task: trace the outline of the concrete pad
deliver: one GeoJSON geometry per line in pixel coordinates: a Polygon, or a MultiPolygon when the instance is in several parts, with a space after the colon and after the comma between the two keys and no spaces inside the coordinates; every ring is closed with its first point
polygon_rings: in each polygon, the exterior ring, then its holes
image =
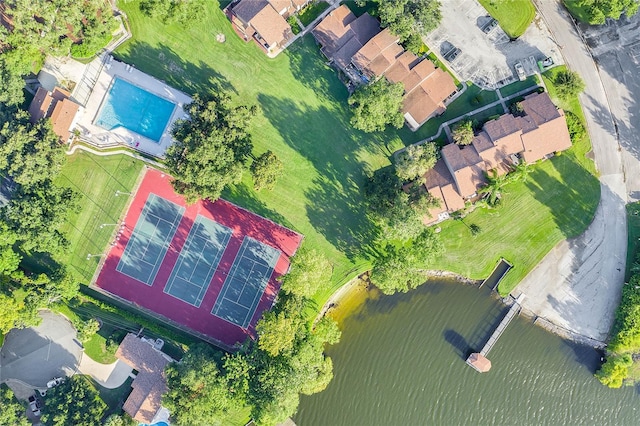
{"type": "Polygon", "coordinates": [[[548,56],[553,58],[556,64],[564,63],[557,44],[553,40],[544,22],[537,17],[523,35],[513,42],[498,25],[486,35],[481,28],[491,19],[487,11],[475,0],[450,0],[442,10],[442,20],[438,28],[423,39],[430,49],[442,57],[451,45],[461,49],[461,53],[453,62],[445,61],[446,65],[455,72],[462,81],[472,81],[485,89],[495,89],[518,79],[513,65],[518,62],[522,63],[528,76],[538,71],[536,66],[530,64],[529,58],[533,56],[538,61],[548,56]]]}
{"type": "Polygon", "coordinates": [[[15,379],[33,387],[46,388],[46,383],[54,377],[64,376],[71,376],[76,372],[82,352],[82,345],[76,339],[76,331],[67,319],[50,311],[40,311],[39,315],[42,319],[42,323],[36,327],[21,329],[14,329],[7,334],[4,344],[0,352],[0,382],[15,379]]]}
{"type": "Polygon", "coordinates": [[[126,64],[107,57],[106,62],[102,67],[102,58],[96,58],[88,67],[82,82],[72,94],[85,106],[79,111],[75,126],[80,132],[80,139],[99,148],[105,148],[117,146],[125,146],[158,157],[163,157],[166,150],[174,141],[170,134],[171,127],[175,121],[186,117],[183,107],[192,101],[191,97],[180,91],[169,86],[161,81],[126,64]],[[115,78],[119,78],[175,104],[173,112],[166,125],[162,136],[159,141],[154,141],[123,127],[118,127],[112,130],[108,130],[100,127],[95,124],[101,110],[102,105],[115,78]]]}
{"type": "Polygon", "coordinates": [[[84,355],[81,359],[78,370],[82,374],[89,375],[103,387],[111,389],[119,387],[125,382],[130,375],[133,369],[125,363],[119,360],[111,364],[104,364],[96,362],[88,356],[84,355]]]}

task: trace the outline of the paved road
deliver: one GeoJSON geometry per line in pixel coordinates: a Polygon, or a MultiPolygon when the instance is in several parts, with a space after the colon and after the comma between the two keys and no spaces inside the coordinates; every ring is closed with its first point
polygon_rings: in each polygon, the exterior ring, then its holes
{"type": "Polygon", "coordinates": [[[601,177],[602,197],[593,222],[583,235],[572,240],[562,242],[552,250],[532,272],[524,279],[515,292],[523,292],[528,296],[523,303],[524,309],[574,333],[601,341],[605,340],[614,318],[614,311],[619,299],[620,290],[623,283],[626,252],[626,224],[625,207],[627,195],[620,150],[606,94],[597,69],[587,48],[577,32],[567,13],[558,0],[535,0],[536,6],[560,46],[566,63],[583,77],[587,86],[581,99],[591,138],[597,167],[601,177]]]}
{"type": "Polygon", "coordinates": [[[54,377],[63,376],[69,376],[75,373],[82,353],[82,346],[76,339],[76,331],[66,318],[48,311],[42,311],[38,314],[44,319],[39,326],[25,329],[14,329],[9,332],[0,353],[0,382],[12,379],[16,379],[33,387],[46,388],[46,383],[54,377]]]}

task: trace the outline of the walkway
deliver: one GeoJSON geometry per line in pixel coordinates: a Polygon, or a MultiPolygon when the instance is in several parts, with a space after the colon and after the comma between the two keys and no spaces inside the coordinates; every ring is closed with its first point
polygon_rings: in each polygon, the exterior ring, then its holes
{"type": "MultiPolygon", "coordinates": [[[[444,130],[448,137],[449,135],[451,125],[457,122],[473,116],[484,111],[492,108],[498,105],[502,105],[503,109],[507,112],[506,102],[523,95],[530,93],[540,87],[545,87],[541,85],[535,85],[503,98],[500,94],[498,100],[483,106],[452,119],[445,121],[440,125],[436,134],[430,137],[415,143],[411,145],[415,146],[430,142],[440,137],[443,130],[444,130]]],[[[404,151],[406,147],[397,151],[396,153],[404,151]]]]}
{"type": "Polygon", "coordinates": [[[126,155],[136,159],[140,160],[161,170],[165,169],[164,165],[156,161],[135,152],[125,149],[115,149],[101,150],[97,148],[93,148],[79,143],[74,143],[66,152],[67,155],[72,155],[78,150],[82,150],[95,155],[100,156],[122,155],[126,155]]]}
{"type": "Polygon", "coordinates": [[[78,369],[79,373],[89,375],[101,386],[110,389],[118,388],[125,382],[132,372],[132,368],[125,363],[119,360],[111,364],[102,364],[95,361],[85,354],[83,354],[78,369]]]}
{"type": "MultiPolygon", "coordinates": [[[[627,242],[625,204],[627,200],[627,192],[622,166],[620,150],[606,95],[596,65],[567,12],[558,0],[535,0],[538,10],[561,47],[566,63],[581,75],[586,84],[585,92],[580,96],[591,139],[602,190],[601,200],[592,223],[580,237],[560,242],[519,285],[517,290],[527,294],[527,298],[523,304],[523,311],[542,318],[574,334],[580,335],[600,341],[605,341],[612,323],[624,278],[627,242]]],[[[614,102],[625,102],[620,98],[614,102]]]]}

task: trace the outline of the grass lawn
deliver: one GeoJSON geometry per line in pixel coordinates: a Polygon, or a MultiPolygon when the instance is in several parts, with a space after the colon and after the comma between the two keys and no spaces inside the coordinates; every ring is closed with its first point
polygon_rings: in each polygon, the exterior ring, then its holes
{"type": "Polygon", "coordinates": [[[105,418],[112,414],[122,414],[122,405],[132,391],[131,384],[134,380],[129,377],[120,387],[113,389],[109,389],[101,386],[94,380],[88,376],[86,376],[87,378],[99,393],[100,397],[108,407],[107,411],[105,413],[104,418],[105,418]]]}
{"type": "Polygon", "coordinates": [[[406,126],[397,131],[386,131],[390,138],[396,133],[400,134],[403,141],[408,145],[430,137],[436,134],[440,125],[444,122],[462,115],[498,100],[498,96],[496,92],[483,90],[479,87],[470,83],[465,83],[469,86],[465,92],[447,106],[445,113],[440,116],[429,119],[417,132],[412,132],[406,126]]]}
{"type": "Polygon", "coordinates": [[[533,75],[528,77],[522,81],[517,81],[501,88],[499,90],[502,96],[506,97],[531,87],[531,88],[535,87],[538,83],[538,79],[537,75],[533,75]]]}
{"type": "Polygon", "coordinates": [[[302,10],[298,16],[299,20],[301,21],[304,26],[308,26],[312,22],[325,10],[329,7],[329,3],[322,1],[314,1],[302,10]]]}
{"type": "Polygon", "coordinates": [[[167,25],[142,15],[136,1],[119,3],[130,19],[133,37],[116,51],[116,56],[190,94],[210,91],[215,81],[235,93],[242,102],[260,105],[260,110],[250,127],[256,155],[270,149],[284,162],[285,172],[273,191],[254,192],[248,172],[243,183],[227,190],[222,197],[302,233],[305,237],[305,246],[316,249],[325,254],[333,266],[332,286],[316,298],[320,304],[336,289],[347,280],[370,266],[368,258],[376,232],[365,215],[360,185],[367,170],[375,170],[389,163],[388,156],[403,145],[397,133],[367,135],[350,127],[347,100],[348,92],[333,70],[326,65],[311,35],[299,40],[276,58],[271,60],[253,43],[245,43],[236,35],[215,1],[206,2],[203,22],[189,26],[167,25]],[[219,33],[226,34],[226,43],[218,43],[214,37],[219,33]]]}
{"type": "Polygon", "coordinates": [[[514,39],[522,35],[534,19],[536,11],[534,6],[530,0],[479,0],[479,3],[488,11],[491,16],[497,20],[500,26],[510,38],[514,39]]]}
{"type": "MultiPolygon", "coordinates": [[[[515,183],[505,188],[502,204],[493,209],[480,208],[467,216],[463,221],[449,220],[441,224],[441,234],[445,247],[445,253],[433,263],[433,268],[453,271],[474,279],[482,279],[488,277],[501,255],[515,266],[499,285],[498,290],[503,295],[508,294],[560,240],[580,235],[591,222],[600,198],[600,187],[596,174],[594,163],[585,156],[592,148],[587,136],[561,155],[535,165],[526,182],[515,183]],[[472,224],[480,225],[481,233],[473,237],[468,227],[472,224]],[[475,253],[478,260],[470,263],[475,253]]],[[[563,67],[556,67],[542,75],[555,103],[564,109],[573,112],[585,121],[577,97],[568,102],[557,99],[553,86],[553,76],[563,67]]]]}
{"type": "Polygon", "coordinates": [[[116,361],[115,351],[110,351],[107,347],[106,343],[106,339],[100,332],[92,336],[90,340],[83,343],[85,354],[89,356],[93,360],[103,364],[110,364],[116,361]]]}
{"type": "Polygon", "coordinates": [[[125,192],[131,191],[142,169],[142,162],[125,155],[118,155],[102,157],[79,151],[68,159],[58,180],[60,184],[69,186],[80,194],[79,204],[82,208],[77,212],[70,214],[66,225],[62,230],[70,241],[70,246],[58,260],[63,264],[84,284],[89,284],[99,262],[99,256],[87,260],[87,254],[103,254],[115,228],[111,225],[100,228],[100,224],[110,224],[118,222],[128,200],[128,196],[114,196],[117,190],[125,192]]]}

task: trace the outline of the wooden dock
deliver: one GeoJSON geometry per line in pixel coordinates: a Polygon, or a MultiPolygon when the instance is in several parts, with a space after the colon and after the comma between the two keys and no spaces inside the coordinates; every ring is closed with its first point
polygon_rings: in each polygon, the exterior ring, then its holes
{"type": "Polygon", "coordinates": [[[522,293],[513,303],[507,313],[479,353],[473,353],[466,361],[468,365],[481,372],[487,372],[491,367],[491,363],[486,357],[504,331],[513,319],[519,312],[521,308],[521,303],[525,297],[522,293]],[[481,364],[481,368],[478,368],[481,364]]]}

